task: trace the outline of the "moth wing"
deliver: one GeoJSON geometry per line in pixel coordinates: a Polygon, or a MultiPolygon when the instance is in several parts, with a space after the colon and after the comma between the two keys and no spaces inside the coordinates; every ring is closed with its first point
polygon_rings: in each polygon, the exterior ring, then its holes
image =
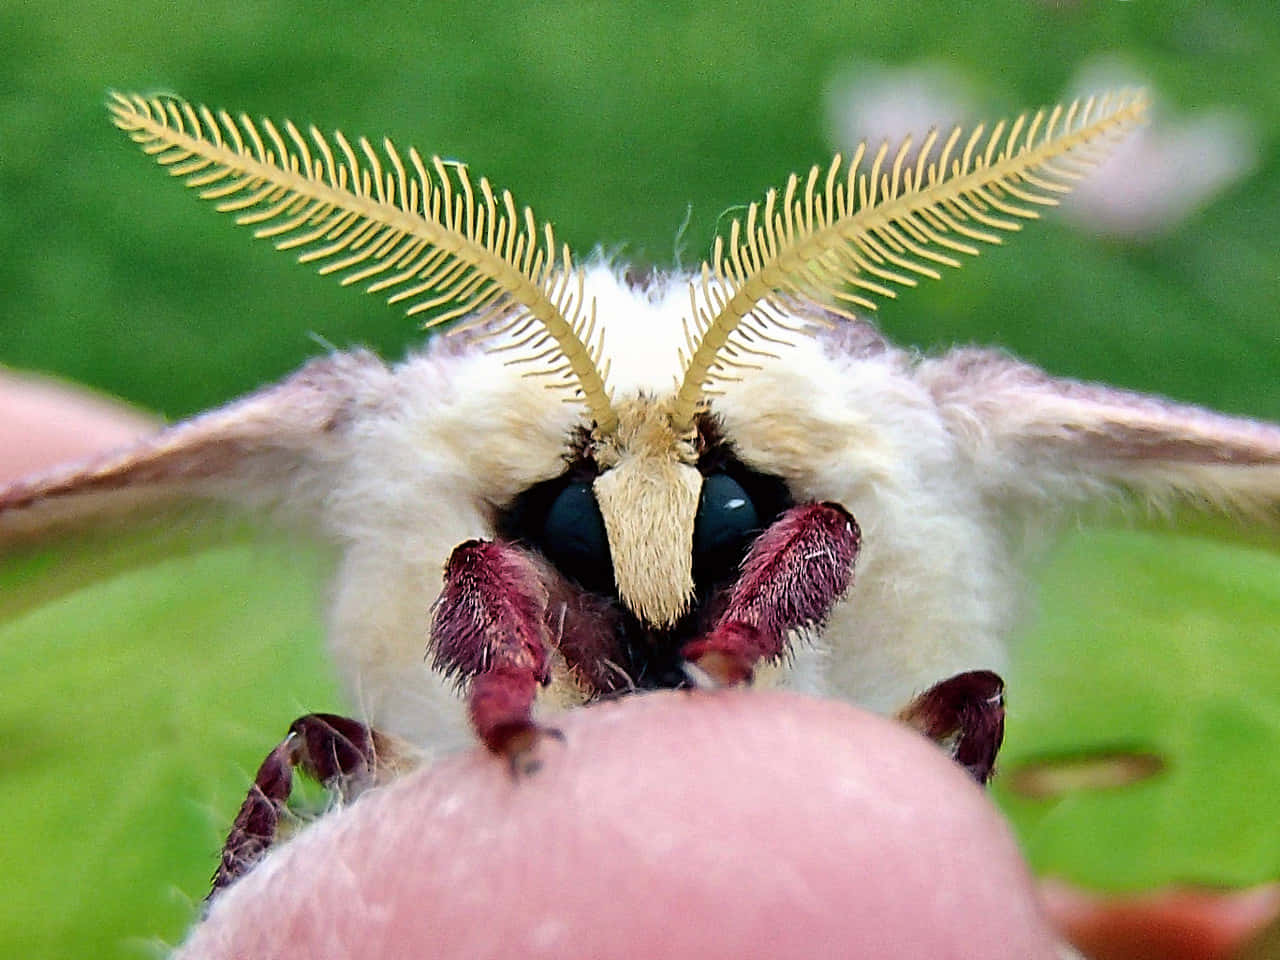
{"type": "Polygon", "coordinates": [[[335,471],[342,470],[343,433],[387,369],[370,353],[351,353],[316,359],[288,378],[233,403],[162,430],[124,449],[23,479],[0,489],[0,549],[6,569],[17,569],[0,599],[0,617],[11,616],[100,578],[174,555],[190,553],[229,537],[226,519],[275,518],[297,531],[320,532],[323,500],[335,471]],[[51,546],[60,551],[95,551],[95,563],[46,563],[51,546]],[[25,564],[35,564],[34,576],[21,575],[25,564]]]}
{"type": "MultiPolygon", "coordinates": [[[[1000,758],[1009,773],[1042,752],[1150,751],[1178,772],[1143,785],[1139,803],[1083,799],[1057,807],[1051,824],[1040,808],[1011,805],[1020,833],[1042,871],[1081,870],[1117,886],[1149,887],[1191,878],[1209,884],[1252,884],[1274,876],[1275,758],[1279,725],[1276,663],[1279,556],[1164,538],[1077,538],[1058,559],[1040,594],[1037,641],[1020,646],[1013,671],[1019,708],[1017,741],[1000,758]],[[1101,835],[1114,839],[1103,847],[1091,842],[1101,835]]],[[[919,369],[993,506],[1030,529],[1088,507],[1137,502],[1154,519],[1277,550],[1280,535],[1280,427],[1121,390],[1054,378],[999,354],[965,350],[922,364],[919,369]]]]}
{"type": "Polygon", "coordinates": [[[1055,513],[1057,508],[1134,498],[1158,515],[1194,512],[1227,517],[1249,528],[1258,527],[1273,545],[1280,521],[1280,425],[1234,417],[1140,393],[1053,377],[998,352],[964,349],[922,364],[918,371],[989,494],[1014,504],[1055,513]]]}
{"type": "MultiPolygon", "coordinates": [[[[197,913],[141,895],[132,898],[127,926],[117,899],[91,896],[64,903],[69,871],[84,889],[153,890],[159,878],[192,899],[205,894],[211,862],[256,765],[296,715],[339,698],[318,654],[317,587],[325,568],[308,544],[295,544],[293,531],[320,532],[324,495],[347,464],[344,437],[359,429],[361,414],[386,396],[386,369],[369,354],[350,354],[318,359],[276,385],[104,455],[0,487],[0,673],[5,679],[0,720],[9,750],[0,820],[12,825],[0,847],[0,860],[23,864],[24,917],[43,917],[41,904],[58,904],[58,927],[38,926],[34,937],[49,944],[119,939],[141,929],[172,941],[197,913]],[[261,535],[262,521],[280,520],[287,542],[282,546],[261,535]]],[[[32,937],[28,923],[0,930],[0,940],[32,937]]]]}

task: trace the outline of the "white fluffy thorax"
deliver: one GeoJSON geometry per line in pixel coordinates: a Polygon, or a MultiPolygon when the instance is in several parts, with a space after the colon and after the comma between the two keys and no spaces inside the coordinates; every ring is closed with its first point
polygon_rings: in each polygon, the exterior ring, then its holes
{"type": "MultiPolygon", "coordinates": [[[[961,670],[1003,668],[1002,641],[1010,625],[1015,583],[1007,548],[984,519],[975,484],[930,396],[911,375],[911,357],[884,344],[868,327],[854,327],[815,337],[803,336],[736,380],[720,383],[710,403],[738,457],[751,468],[783,478],[797,501],[834,500],[853,512],[864,540],[852,587],[823,630],[796,642],[794,659],[768,679],[888,711],[900,707],[914,694],[961,670]]],[[[369,404],[352,417],[343,482],[328,498],[330,531],[345,550],[332,611],[336,658],[362,711],[379,726],[426,743],[466,741],[465,716],[457,692],[425,665],[431,607],[440,589],[443,565],[455,546],[468,538],[494,536],[494,517],[526,488],[563,472],[570,435],[585,424],[583,410],[507,354],[462,338],[443,336],[387,373],[395,387],[369,390],[369,404]]],[[[658,280],[642,291],[629,288],[611,269],[591,269],[586,292],[595,300],[614,397],[669,394],[675,389],[690,302],[686,279],[658,280]]]]}

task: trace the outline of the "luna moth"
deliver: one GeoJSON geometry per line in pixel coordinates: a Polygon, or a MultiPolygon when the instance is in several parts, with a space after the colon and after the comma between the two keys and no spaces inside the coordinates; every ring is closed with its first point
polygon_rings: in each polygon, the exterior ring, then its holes
{"type": "Polygon", "coordinates": [[[580,265],[545,222],[459,163],[206,108],[177,99],[114,95],[113,121],[173,176],[278,248],[445,331],[398,365],[359,349],[318,358],[281,382],[108,456],[23,480],[0,491],[0,537],[19,544],[213,506],[298,527],[332,544],[340,555],[328,620],[331,651],[360,717],[304,716],[264,764],[227,841],[214,889],[249,870],[273,840],[296,765],[349,795],[472,735],[527,776],[559,710],[653,688],[780,685],[893,714],[941,744],[981,782],[990,777],[1003,734],[1007,642],[1023,606],[1025,568],[1047,535],[1073,516],[1121,502],[1223,514],[1242,524],[1273,519],[1280,501],[1280,428],[1109,387],[1055,378],[998,351],[964,348],[926,358],[890,344],[864,316],[922,280],[937,278],[1050,208],[1145,112],[1144,96],[1130,92],[1022,115],[1011,122],[858,152],[792,177],[733,220],[697,272],[636,275],[603,258],[580,265]]]}

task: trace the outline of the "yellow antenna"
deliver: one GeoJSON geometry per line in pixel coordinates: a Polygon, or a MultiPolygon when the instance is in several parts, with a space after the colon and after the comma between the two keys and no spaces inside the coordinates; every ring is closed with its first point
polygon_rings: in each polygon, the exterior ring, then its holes
{"type": "Polygon", "coordinates": [[[693,316],[683,377],[673,405],[673,420],[677,429],[689,426],[710,382],[745,364],[738,356],[764,353],[753,341],[778,342],[777,332],[794,332],[791,304],[815,301],[846,317],[850,307],[874,310],[879,300],[896,296],[895,287],[915,287],[918,277],[940,278],[939,267],[960,267],[959,255],[977,256],[980,244],[1001,244],[1002,234],[1020,229],[1022,220],[1038,218],[1038,207],[1055,205],[1119,137],[1141,121],[1148,104],[1144,92],[1134,91],[1080,101],[997,124],[986,136],[981,125],[963,139],[959,127],[951,132],[934,159],[939,134],[929,133],[912,163],[909,138],[890,157],[887,143],[878,148],[865,171],[866,145],[860,146],[846,168],[838,154],[827,168],[812,167],[803,183],[793,174],[780,194],[774,189],[731,224],[728,240],[717,236],[711,259],[691,286],[693,316]]]}
{"type": "Polygon", "coordinates": [[[532,346],[536,359],[553,361],[538,372],[553,375],[557,384],[576,385],[599,431],[611,433],[618,423],[600,370],[600,342],[595,333],[594,305],[584,305],[581,269],[575,270],[567,245],[558,251],[550,224],[539,226],[528,206],[520,213],[509,191],[496,195],[486,178],[474,185],[465,167],[434,157],[426,163],[415,149],[403,155],[386,139],[380,152],[362,137],[354,145],[338,132],[328,139],[313,126],[304,134],[289,122],[281,129],[266,118],[258,125],[243,113],[236,118],[177,98],[112,94],[109,106],[114,122],[172,175],[280,249],[299,251],[298,261],[316,265],[319,274],[340,276],[342,285],[364,284],[368,292],[382,294],[412,316],[437,310],[424,326],[431,327],[468,317],[467,324],[489,324],[494,335],[511,331],[518,344],[532,346]]]}

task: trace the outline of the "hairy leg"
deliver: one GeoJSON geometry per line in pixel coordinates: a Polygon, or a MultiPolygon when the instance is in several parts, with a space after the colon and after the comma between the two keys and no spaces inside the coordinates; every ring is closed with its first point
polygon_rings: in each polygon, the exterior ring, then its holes
{"type": "Polygon", "coordinates": [[[398,742],[357,721],[333,714],[308,714],[293,722],[284,740],[264,760],[234,822],[222,852],[220,863],[213,878],[210,899],[252,868],[276,840],[281,817],[285,814],[293,783],[293,773],[296,768],[348,802],[367,787],[386,779],[406,766],[407,751],[398,742]]]}
{"type": "Polygon", "coordinates": [[[996,757],[1003,739],[1005,706],[1003,680],[991,671],[969,671],[942,681],[917,697],[899,713],[898,719],[942,745],[952,757],[980,783],[987,784],[994,771],[996,757]]]}
{"type": "Polygon", "coordinates": [[[727,606],[710,631],[684,647],[681,654],[694,671],[721,685],[749,681],[757,663],[779,657],[785,650],[789,631],[822,623],[849,586],[860,543],[859,527],[847,510],[835,503],[802,504],[786,511],[754,541],[742,565],[742,573],[732,588],[727,606]]]}
{"type": "Polygon", "coordinates": [[[468,685],[468,708],[472,723],[481,741],[493,752],[505,754],[515,762],[532,748],[540,732],[530,713],[538,687],[549,683],[547,610],[548,594],[538,564],[523,549],[502,541],[470,540],[455,548],[446,565],[444,587],[432,613],[431,642],[434,668],[468,685]]]}

